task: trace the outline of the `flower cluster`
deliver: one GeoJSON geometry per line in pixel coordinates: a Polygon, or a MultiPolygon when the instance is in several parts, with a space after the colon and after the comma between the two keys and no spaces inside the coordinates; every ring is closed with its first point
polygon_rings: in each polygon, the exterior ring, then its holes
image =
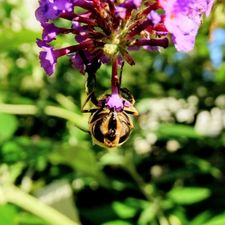
{"type": "Polygon", "coordinates": [[[202,17],[205,14],[207,17],[209,15],[213,4],[213,0],[169,0],[171,1],[165,0],[160,0],[161,5],[165,11],[165,19],[164,23],[168,31],[172,34],[173,42],[177,50],[186,52],[192,50],[194,46],[196,36],[200,25],[201,25],[202,17]]]}
{"type": "Polygon", "coordinates": [[[39,56],[41,64],[48,75],[54,74],[56,64],[59,57],[66,55],[70,57],[73,67],[78,69],[82,74],[86,73],[89,75],[93,69],[95,73],[102,63],[110,63],[114,62],[112,73],[112,97],[107,99],[107,107],[120,109],[125,107],[119,95],[117,75],[117,67],[126,62],[131,65],[135,63],[129,52],[131,50],[137,50],[142,47],[150,51],[158,51],[160,47],[167,48],[169,41],[169,36],[172,35],[172,41],[178,51],[190,51],[194,46],[195,40],[203,15],[208,16],[213,4],[213,0],[39,0],[39,6],[36,11],[36,17],[43,28],[42,39],[37,39],[37,44],[42,50],[39,56]],[[52,42],[56,39],[58,35],[65,35],[70,34],[74,35],[74,45],[62,48],[56,48],[52,42]],[[69,21],[69,27],[58,27],[58,20],[65,20],[69,21]]]}
{"type": "Polygon", "coordinates": [[[122,1],[102,0],[104,1],[94,0],[40,0],[40,5],[36,12],[36,17],[40,22],[43,28],[42,40],[37,42],[39,47],[44,48],[40,55],[40,61],[47,74],[50,75],[54,73],[57,60],[60,56],[66,55],[70,55],[73,66],[79,69],[81,73],[85,73],[85,66],[94,62],[97,57],[102,63],[110,62],[110,57],[117,54],[119,56],[130,64],[134,64],[134,61],[129,54],[127,50],[137,48],[141,46],[149,47],[149,49],[155,49],[159,46],[168,47],[168,41],[166,37],[167,31],[163,23],[164,17],[155,11],[161,8],[158,3],[150,3],[153,1],[130,0],[122,1]],[[76,44],[62,49],[55,49],[49,43],[56,39],[57,35],[69,33],[74,34],[76,44]],[[54,23],[57,19],[63,19],[71,21],[71,26],[68,28],[57,27],[54,23]]]}

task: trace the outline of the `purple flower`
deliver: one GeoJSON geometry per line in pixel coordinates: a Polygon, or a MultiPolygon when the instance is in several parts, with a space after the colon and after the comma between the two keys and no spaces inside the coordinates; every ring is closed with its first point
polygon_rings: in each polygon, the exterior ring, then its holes
{"type": "Polygon", "coordinates": [[[129,53],[130,48],[138,50],[141,46],[151,51],[155,51],[162,47],[166,48],[168,44],[167,36],[169,31],[172,35],[172,39],[176,48],[180,51],[189,51],[193,48],[198,29],[201,23],[202,14],[209,15],[214,0],[157,0],[153,1],[131,0],[125,0],[121,1],[109,0],[39,0],[39,6],[35,13],[43,28],[42,41],[48,46],[40,45],[45,50],[40,53],[42,65],[49,75],[54,69],[57,57],[67,54],[70,54],[73,66],[84,73],[87,65],[93,63],[98,58],[101,63],[106,62],[115,55],[132,66],[135,63],[129,53]],[[59,51],[59,49],[55,50],[54,46],[50,43],[60,35],[69,33],[74,34],[74,40],[79,43],[75,48],[71,46],[59,51]],[[70,27],[65,28],[56,26],[55,19],[66,20],[70,22],[70,27]],[[75,11],[76,7],[82,8],[81,11],[75,11]],[[53,60],[49,60],[49,55],[52,55],[53,60]],[[44,62],[48,57],[48,63],[44,62]],[[60,54],[55,57],[56,52],[60,54]]]}
{"type": "Polygon", "coordinates": [[[126,107],[130,107],[131,105],[131,103],[125,99],[120,96],[120,91],[118,73],[118,66],[123,66],[120,64],[120,60],[116,57],[115,56],[112,60],[112,81],[111,79],[112,94],[106,97],[105,101],[105,105],[108,109],[119,112],[123,110],[125,106],[126,107]]]}
{"type": "Polygon", "coordinates": [[[112,94],[106,98],[106,105],[109,109],[113,110],[112,109],[118,112],[123,110],[125,106],[126,107],[130,107],[131,105],[131,103],[123,98],[118,94],[112,94]]]}
{"type": "Polygon", "coordinates": [[[210,13],[212,9],[213,3],[214,5],[214,0],[206,0],[207,7],[206,8],[205,15],[208,16],[209,16],[210,13]]]}
{"type": "Polygon", "coordinates": [[[75,53],[77,54],[71,56],[71,58],[72,66],[80,71],[81,74],[84,74],[85,72],[85,66],[82,58],[79,53],[75,53]]]}
{"type": "Polygon", "coordinates": [[[125,0],[125,1],[117,6],[116,7],[116,14],[122,18],[126,18],[127,14],[129,15],[130,13],[133,9],[137,9],[141,4],[142,0],[125,0]]]}
{"type": "Polygon", "coordinates": [[[45,42],[40,40],[37,40],[37,43],[39,47],[43,48],[44,51],[41,51],[39,57],[41,64],[44,69],[48,75],[50,75],[55,71],[55,67],[57,60],[58,56],[57,55],[54,51],[52,47],[45,42]]]}
{"type": "Polygon", "coordinates": [[[143,47],[147,49],[158,49],[158,47],[167,47],[167,42],[159,40],[166,35],[165,29],[161,29],[162,25],[162,17],[154,11],[161,7],[155,3],[149,3],[138,0],[126,0],[119,3],[113,0],[107,0],[103,1],[97,0],[39,0],[39,6],[35,13],[43,28],[42,39],[43,44],[38,45],[45,50],[40,53],[41,64],[48,74],[52,74],[58,57],[67,54],[71,57],[71,61],[74,67],[79,69],[81,73],[85,73],[87,65],[90,65],[99,59],[101,63],[107,63],[112,56],[117,55],[121,60],[133,65],[134,61],[128,52],[131,46],[133,49],[143,47]],[[55,49],[51,42],[56,39],[58,35],[64,34],[73,33],[75,41],[79,43],[75,48],[71,46],[63,49],[55,49]],[[55,19],[66,20],[70,22],[70,27],[65,28],[56,26],[55,19]],[[76,7],[84,8],[79,12],[74,13],[76,7]],[[136,12],[138,16],[134,17],[132,12],[136,12]],[[138,41],[143,39],[146,41],[138,41]],[[142,34],[145,34],[144,39],[142,34]]]}
{"type": "Polygon", "coordinates": [[[201,21],[203,15],[209,15],[211,8],[212,8],[213,0],[169,0],[171,1],[163,0],[159,0],[166,13],[165,24],[167,29],[172,35],[175,46],[177,50],[186,52],[192,50],[194,46],[195,40],[201,21]]]}
{"type": "Polygon", "coordinates": [[[70,46],[58,49],[55,49],[49,45],[46,41],[37,39],[37,45],[43,49],[45,51],[41,51],[39,57],[41,65],[49,76],[50,75],[55,72],[55,65],[56,63],[58,58],[64,55],[68,55],[74,52],[80,51],[83,49],[88,48],[93,45],[93,42],[90,40],[86,40],[81,43],[77,45],[70,46]]]}
{"type": "Polygon", "coordinates": [[[109,96],[106,100],[106,105],[109,109],[113,109],[117,111],[122,111],[124,107],[124,103],[122,98],[117,94],[113,94],[109,96]]]}
{"type": "Polygon", "coordinates": [[[48,75],[49,75],[53,74],[55,70],[55,66],[57,62],[57,60],[60,55],[58,50],[54,50],[47,42],[41,40],[37,40],[37,44],[39,47],[43,49],[43,51],[41,51],[39,57],[41,64],[41,65],[44,69],[48,75]]]}
{"type": "Polygon", "coordinates": [[[156,12],[152,10],[148,15],[148,19],[151,21],[153,21],[151,22],[155,25],[159,24],[161,20],[161,16],[156,12]]]}
{"type": "Polygon", "coordinates": [[[40,7],[36,10],[36,18],[42,23],[44,23],[48,21],[49,20],[53,20],[57,18],[63,13],[69,13],[73,12],[74,2],[73,0],[39,0],[40,7]]]}
{"type": "Polygon", "coordinates": [[[57,35],[60,34],[66,34],[71,32],[71,29],[63,28],[56,27],[54,24],[44,23],[43,26],[42,40],[47,41],[45,42],[50,42],[56,39],[57,35]]]}
{"type": "Polygon", "coordinates": [[[122,4],[124,4],[126,8],[137,8],[141,5],[142,1],[143,0],[127,0],[122,4]]]}

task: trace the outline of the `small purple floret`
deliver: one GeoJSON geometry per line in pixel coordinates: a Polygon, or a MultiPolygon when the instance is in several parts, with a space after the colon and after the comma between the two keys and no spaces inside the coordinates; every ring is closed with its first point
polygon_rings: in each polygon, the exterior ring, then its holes
{"type": "Polygon", "coordinates": [[[47,22],[49,20],[53,20],[59,17],[61,13],[72,12],[73,10],[74,5],[73,0],[39,0],[40,7],[36,10],[36,16],[37,20],[43,23],[47,22]]]}
{"type": "Polygon", "coordinates": [[[161,20],[161,19],[160,15],[156,12],[152,10],[148,15],[147,18],[155,25],[157,25],[161,20]]]}
{"type": "Polygon", "coordinates": [[[39,57],[41,65],[44,69],[48,75],[49,75],[53,74],[55,70],[55,66],[57,61],[57,56],[54,51],[52,47],[45,42],[40,40],[37,40],[37,42],[38,46],[45,50],[43,51],[41,51],[39,57]]]}
{"type": "Polygon", "coordinates": [[[128,107],[132,104],[131,103],[124,99],[119,96],[119,94],[113,94],[108,97],[107,97],[106,101],[106,105],[109,109],[113,109],[118,112],[123,110],[125,108],[123,107],[128,107]]]}
{"type": "Polygon", "coordinates": [[[82,59],[80,55],[81,54],[76,53],[76,54],[71,56],[71,58],[72,66],[80,71],[81,74],[85,74],[85,67],[82,59]]]}
{"type": "Polygon", "coordinates": [[[57,33],[58,33],[56,27],[52,24],[46,24],[46,26],[44,28],[42,35],[42,39],[48,42],[52,42],[51,41],[56,39],[57,33]]]}

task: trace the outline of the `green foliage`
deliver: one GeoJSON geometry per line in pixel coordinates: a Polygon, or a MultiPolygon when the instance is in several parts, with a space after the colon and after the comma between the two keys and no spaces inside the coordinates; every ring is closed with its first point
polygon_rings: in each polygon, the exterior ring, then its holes
{"type": "Polygon", "coordinates": [[[159,136],[167,138],[176,138],[183,137],[199,139],[201,136],[201,135],[197,133],[195,129],[191,126],[180,124],[163,124],[159,126],[157,133],[159,136]]]}
{"type": "Polygon", "coordinates": [[[5,224],[10,225],[14,225],[16,220],[17,212],[16,208],[14,206],[8,205],[0,205],[0,217],[1,219],[0,224],[3,225],[5,224]]]}
{"type": "Polygon", "coordinates": [[[183,205],[188,204],[193,204],[203,200],[209,197],[210,195],[210,190],[206,188],[194,187],[177,187],[179,188],[174,188],[169,192],[168,193],[168,197],[174,201],[175,203],[183,205]]]}
{"type": "Polygon", "coordinates": [[[8,138],[12,137],[18,126],[18,122],[16,117],[13,115],[4,114],[0,114],[0,125],[1,123],[0,132],[0,142],[1,142],[8,139],[8,138]]]}
{"type": "MultiPolygon", "coordinates": [[[[128,141],[118,149],[104,149],[92,144],[91,138],[86,130],[89,114],[81,114],[80,108],[84,99],[84,86],[86,77],[82,76],[72,68],[67,57],[59,60],[56,74],[48,78],[40,67],[35,39],[40,36],[40,25],[35,22],[34,14],[26,7],[27,1],[10,1],[2,0],[0,14],[0,29],[0,162],[0,225],[44,225],[49,223],[35,214],[28,207],[15,201],[7,204],[7,196],[2,190],[13,184],[36,198],[37,202],[43,200],[52,207],[60,210],[62,214],[83,225],[225,225],[224,179],[225,165],[224,153],[225,145],[224,121],[225,115],[225,97],[224,92],[225,70],[224,61],[217,68],[213,64],[207,47],[210,25],[218,23],[224,26],[216,14],[204,23],[199,33],[194,50],[190,54],[177,53],[173,47],[163,50],[160,54],[140,51],[133,54],[136,63],[133,67],[125,65],[123,75],[123,87],[127,88],[134,94],[140,115],[134,119],[135,128],[128,141]],[[72,189],[49,189],[51,184],[60,180],[67,181],[72,189]],[[64,204],[67,211],[62,210],[64,204]]],[[[97,93],[102,94],[109,89],[111,68],[105,65],[98,72],[98,88],[97,93]]],[[[59,45],[69,43],[62,36],[59,41],[59,45]]],[[[223,45],[220,49],[224,60],[225,50],[223,45]]],[[[221,3],[219,11],[223,8],[221,3]]]]}
{"type": "Polygon", "coordinates": [[[104,225],[131,225],[131,223],[120,220],[116,220],[114,221],[108,222],[101,224],[104,225]]]}

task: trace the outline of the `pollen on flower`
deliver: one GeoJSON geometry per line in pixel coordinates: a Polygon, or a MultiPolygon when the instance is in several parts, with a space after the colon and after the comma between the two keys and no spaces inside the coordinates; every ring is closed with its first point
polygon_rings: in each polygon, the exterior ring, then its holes
{"type": "Polygon", "coordinates": [[[118,45],[116,44],[105,44],[103,48],[103,50],[106,55],[111,56],[115,55],[118,51],[118,45]]]}
{"type": "Polygon", "coordinates": [[[171,20],[175,19],[176,15],[173,13],[171,13],[170,18],[171,20]]]}
{"type": "Polygon", "coordinates": [[[118,4],[121,4],[125,2],[125,0],[117,0],[118,4]]]}

